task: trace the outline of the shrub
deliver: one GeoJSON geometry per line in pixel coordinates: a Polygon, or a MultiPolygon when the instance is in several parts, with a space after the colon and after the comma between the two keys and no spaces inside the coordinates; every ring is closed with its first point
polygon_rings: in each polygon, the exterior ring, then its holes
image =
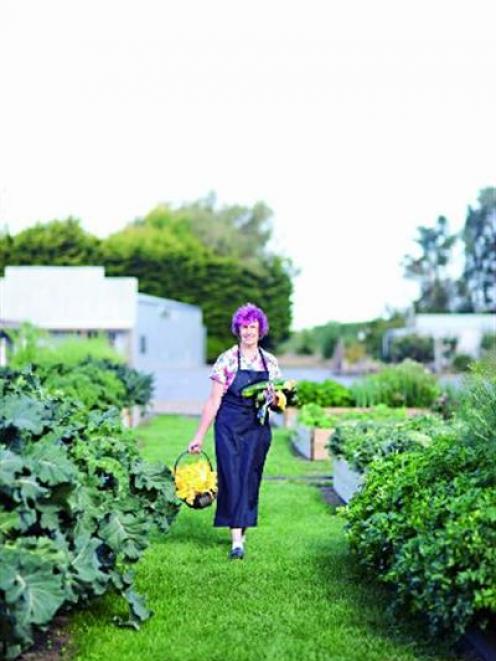
{"type": "Polygon", "coordinates": [[[468,354],[460,353],[454,356],[452,360],[451,365],[452,369],[457,372],[466,372],[469,370],[470,366],[473,361],[473,357],[468,354]]]}
{"type": "Polygon", "coordinates": [[[391,361],[395,363],[401,362],[406,359],[410,359],[422,363],[428,363],[434,361],[434,342],[432,337],[422,336],[415,334],[410,334],[394,338],[391,343],[389,352],[391,361]]]}
{"type": "Polygon", "coordinates": [[[480,347],[483,352],[496,352],[496,333],[491,333],[487,332],[489,333],[484,333],[481,342],[481,347],[480,347]]]}
{"type": "Polygon", "coordinates": [[[429,407],[441,393],[440,388],[435,377],[420,364],[410,360],[406,360],[401,364],[384,368],[381,372],[368,376],[351,386],[351,392],[357,406],[370,406],[382,403],[392,407],[429,407]]]}

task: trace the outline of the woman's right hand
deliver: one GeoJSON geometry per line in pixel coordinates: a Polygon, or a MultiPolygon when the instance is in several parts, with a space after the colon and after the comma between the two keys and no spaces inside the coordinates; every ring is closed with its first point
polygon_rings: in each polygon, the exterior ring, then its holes
{"type": "Polygon", "coordinates": [[[200,452],[202,448],[203,442],[197,439],[193,439],[188,445],[187,449],[189,453],[198,453],[200,452]]]}

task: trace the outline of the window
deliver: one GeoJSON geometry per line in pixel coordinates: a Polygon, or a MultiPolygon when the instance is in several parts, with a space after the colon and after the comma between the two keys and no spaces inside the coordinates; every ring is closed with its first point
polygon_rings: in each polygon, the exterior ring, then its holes
{"type": "Polygon", "coordinates": [[[145,354],[147,351],[147,347],[146,336],[144,335],[140,335],[139,340],[139,350],[141,354],[145,354]]]}

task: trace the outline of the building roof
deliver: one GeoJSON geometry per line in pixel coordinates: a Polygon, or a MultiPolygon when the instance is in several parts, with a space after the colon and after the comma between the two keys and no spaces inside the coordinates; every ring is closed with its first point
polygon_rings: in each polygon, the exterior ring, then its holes
{"type": "Polygon", "coordinates": [[[0,322],[8,322],[14,324],[28,321],[41,328],[54,330],[131,329],[136,323],[136,299],[138,287],[137,277],[106,277],[103,266],[6,266],[5,277],[0,279],[0,322]]]}

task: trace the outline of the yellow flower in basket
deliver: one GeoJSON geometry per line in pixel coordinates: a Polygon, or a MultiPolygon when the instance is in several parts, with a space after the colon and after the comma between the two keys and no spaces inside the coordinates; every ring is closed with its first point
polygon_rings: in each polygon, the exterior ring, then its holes
{"type": "Polygon", "coordinates": [[[209,461],[203,459],[196,462],[177,467],[177,461],[174,473],[176,492],[177,497],[184,501],[190,506],[196,508],[204,507],[212,503],[218,490],[217,481],[217,472],[214,471],[209,461]]]}

